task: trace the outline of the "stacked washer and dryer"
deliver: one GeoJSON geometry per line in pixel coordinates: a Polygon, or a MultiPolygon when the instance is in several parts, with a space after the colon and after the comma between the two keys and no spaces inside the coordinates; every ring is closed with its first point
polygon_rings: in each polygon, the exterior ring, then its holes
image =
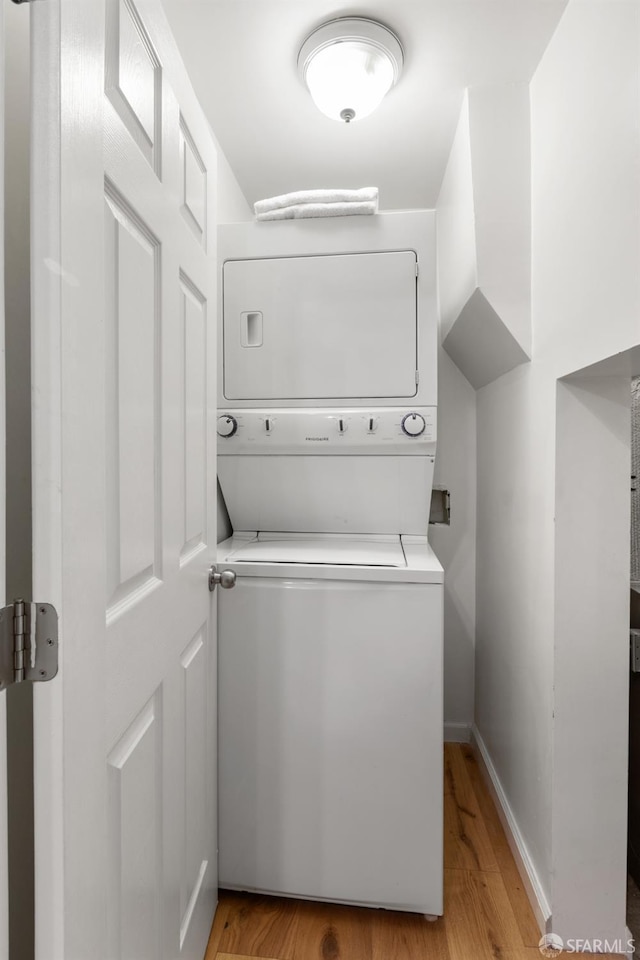
{"type": "Polygon", "coordinates": [[[436,443],[437,339],[434,217],[428,212],[220,227],[222,318],[219,346],[218,476],[234,532],[219,548],[218,563],[236,574],[236,587],[219,596],[219,878],[225,888],[412,911],[434,916],[442,913],[443,571],[427,540],[436,443]]]}

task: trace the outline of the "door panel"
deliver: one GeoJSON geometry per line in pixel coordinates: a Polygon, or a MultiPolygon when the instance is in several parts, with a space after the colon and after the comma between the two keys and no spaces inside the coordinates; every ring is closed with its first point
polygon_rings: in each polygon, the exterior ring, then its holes
{"type": "Polygon", "coordinates": [[[180,153],[182,165],[181,181],[182,185],[181,206],[181,211],[185,219],[202,245],[206,247],[207,237],[207,169],[196,146],[192,135],[182,114],[180,120],[180,153]]]}
{"type": "Polygon", "coordinates": [[[105,200],[105,322],[107,349],[105,353],[107,398],[107,442],[106,461],[108,602],[107,617],[134,591],[159,580],[161,573],[162,516],[155,479],[159,472],[158,437],[160,430],[159,390],[160,374],[155,347],[159,334],[160,305],[156,294],[161,244],[142,222],[125,211],[124,204],[111,188],[105,200]]]}
{"type": "MultiPolygon", "coordinates": [[[[58,61],[61,123],[57,152],[61,190],[59,201],[60,245],[54,260],[65,266],[53,295],[61,302],[60,316],[50,316],[44,298],[35,320],[34,344],[45,324],[58,330],[59,348],[46,354],[36,345],[35,381],[53,379],[60,394],[58,462],[43,427],[52,414],[36,408],[35,442],[41,477],[35,504],[41,549],[36,551],[40,589],[61,570],[58,598],[64,654],[60,683],[39,703],[35,736],[44,742],[53,711],[62,717],[62,738],[46,779],[37,767],[38,878],[55,875],[61,888],[57,909],[63,916],[53,957],[68,960],[84,957],[202,959],[215,905],[217,881],[215,776],[216,662],[215,599],[207,589],[207,569],[215,557],[215,431],[215,337],[208,327],[214,317],[216,265],[210,230],[214,220],[216,154],[209,131],[185,73],[158,0],[51,0],[59,17],[60,57],[58,61]],[[51,789],[60,814],[50,841],[44,836],[51,789]],[[59,529],[51,524],[50,500],[58,489],[59,529]]],[[[39,958],[53,958],[45,930],[56,905],[41,883],[37,921],[39,958]]],[[[40,200],[35,219],[53,217],[40,200]]]]}
{"type": "Polygon", "coordinates": [[[206,451],[207,409],[206,401],[207,381],[207,303],[205,298],[185,273],[181,271],[180,282],[182,354],[180,391],[183,397],[182,425],[182,443],[184,462],[184,523],[183,540],[180,558],[182,563],[187,562],[192,552],[198,549],[204,540],[207,527],[206,451]]]}
{"type": "Polygon", "coordinates": [[[159,172],[161,167],[162,72],[159,59],[153,44],[136,6],[131,0],[106,0],[106,14],[107,20],[105,58],[106,71],[105,84],[106,94],[132,138],[155,171],[159,172]]]}
{"type": "Polygon", "coordinates": [[[162,857],[163,843],[162,820],[163,814],[162,795],[159,789],[163,751],[161,693],[159,689],[135,718],[108,756],[108,810],[107,814],[109,857],[108,929],[110,944],[110,956],[121,956],[121,944],[127,944],[125,956],[142,957],[162,956],[162,857]]]}
{"type": "Polygon", "coordinates": [[[209,786],[208,770],[211,760],[206,751],[206,744],[198,732],[207,727],[207,713],[209,709],[209,692],[206,680],[211,668],[206,624],[203,624],[180,658],[182,669],[182,697],[184,748],[183,760],[184,792],[185,800],[183,852],[181,886],[181,908],[180,943],[181,949],[188,931],[192,913],[198,900],[210,864],[203,857],[203,846],[201,838],[207,836],[209,828],[210,805],[207,801],[209,786]]]}

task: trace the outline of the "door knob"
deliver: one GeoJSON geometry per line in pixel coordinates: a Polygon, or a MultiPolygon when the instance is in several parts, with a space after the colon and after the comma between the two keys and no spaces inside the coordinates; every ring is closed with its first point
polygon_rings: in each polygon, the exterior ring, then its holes
{"type": "Polygon", "coordinates": [[[217,585],[224,589],[230,589],[234,587],[236,583],[236,572],[229,570],[223,570],[222,572],[218,572],[216,565],[211,565],[209,572],[209,590],[214,591],[217,585]]]}

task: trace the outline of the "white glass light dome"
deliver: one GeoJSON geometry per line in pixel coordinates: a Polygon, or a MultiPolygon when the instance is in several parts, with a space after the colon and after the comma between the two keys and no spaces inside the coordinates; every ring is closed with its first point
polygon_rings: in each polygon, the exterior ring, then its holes
{"type": "Polygon", "coordinates": [[[372,113],[399,78],[403,62],[402,47],[397,37],[387,28],[377,22],[361,18],[341,18],[324,24],[310,35],[302,46],[298,59],[299,73],[304,80],[318,109],[332,119],[346,122],[357,121],[372,113]]]}

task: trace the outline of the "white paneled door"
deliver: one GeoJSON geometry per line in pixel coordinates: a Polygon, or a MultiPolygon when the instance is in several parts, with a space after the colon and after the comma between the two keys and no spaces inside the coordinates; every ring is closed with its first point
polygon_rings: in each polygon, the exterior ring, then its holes
{"type": "Polygon", "coordinates": [[[51,0],[33,6],[34,184],[34,591],[60,609],[60,679],[36,689],[36,935],[38,960],[152,960],[203,957],[216,899],[216,676],[215,596],[208,591],[208,570],[215,557],[215,206],[216,156],[211,134],[191,87],[158,0],[51,0]]]}

